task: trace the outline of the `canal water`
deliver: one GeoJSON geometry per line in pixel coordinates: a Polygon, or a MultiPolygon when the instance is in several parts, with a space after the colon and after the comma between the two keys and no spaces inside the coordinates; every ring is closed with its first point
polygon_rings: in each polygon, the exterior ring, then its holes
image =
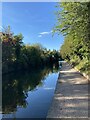
{"type": "Polygon", "coordinates": [[[55,65],[51,66],[53,67],[46,67],[38,70],[34,70],[25,72],[20,72],[7,75],[5,75],[3,76],[2,89],[3,92],[2,97],[2,111],[3,113],[1,114],[3,118],[39,118],[46,118],[49,108],[51,104],[54,93],[55,88],[58,77],[59,71],[60,70],[59,66],[55,65]]]}

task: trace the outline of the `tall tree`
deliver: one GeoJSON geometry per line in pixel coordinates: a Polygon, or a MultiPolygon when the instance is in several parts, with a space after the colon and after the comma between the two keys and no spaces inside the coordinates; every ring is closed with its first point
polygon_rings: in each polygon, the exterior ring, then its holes
{"type": "Polygon", "coordinates": [[[78,65],[82,63],[81,67],[83,70],[83,68],[85,69],[86,64],[89,69],[90,69],[90,38],[90,2],[61,2],[63,3],[59,3],[58,5],[59,9],[60,7],[62,8],[61,10],[57,12],[57,20],[58,20],[57,24],[55,28],[55,31],[59,33],[60,32],[65,36],[65,40],[63,46],[62,45],[60,52],[61,50],[62,57],[63,57],[68,60],[75,65],[78,65]]]}

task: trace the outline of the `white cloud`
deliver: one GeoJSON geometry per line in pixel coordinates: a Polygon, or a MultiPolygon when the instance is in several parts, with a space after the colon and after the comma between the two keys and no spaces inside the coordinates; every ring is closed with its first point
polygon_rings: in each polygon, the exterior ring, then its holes
{"type": "Polygon", "coordinates": [[[42,37],[42,35],[38,35],[38,37],[42,37]]]}
{"type": "Polygon", "coordinates": [[[42,32],[40,33],[41,35],[50,34],[50,32],[42,32]]]}
{"type": "Polygon", "coordinates": [[[52,31],[48,31],[50,32],[43,32],[39,33],[38,37],[42,37],[44,35],[48,35],[52,33],[52,31]]]}
{"type": "Polygon", "coordinates": [[[3,29],[2,25],[1,27],[0,25],[0,29],[3,29]]]}

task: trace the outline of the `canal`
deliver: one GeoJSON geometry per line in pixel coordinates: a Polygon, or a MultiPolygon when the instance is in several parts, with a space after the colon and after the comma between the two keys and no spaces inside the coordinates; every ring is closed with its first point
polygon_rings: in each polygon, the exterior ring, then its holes
{"type": "Polygon", "coordinates": [[[4,75],[2,81],[2,93],[3,91],[2,98],[2,114],[3,118],[39,118],[46,118],[48,111],[49,108],[51,104],[54,93],[55,88],[57,81],[60,68],[59,66],[54,64],[53,66],[49,67],[47,67],[40,69],[29,71],[21,71],[16,73],[12,73],[7,75],[4,75]]]}

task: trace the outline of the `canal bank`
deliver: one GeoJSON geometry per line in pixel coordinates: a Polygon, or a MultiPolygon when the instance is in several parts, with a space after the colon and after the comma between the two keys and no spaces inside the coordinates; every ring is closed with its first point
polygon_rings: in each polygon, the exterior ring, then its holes
{"type": "Polygon", "coordinates": [[[77,71],[71,67],[68,63],[64,62],[62,62],[62,69],[61,69],[57,83],[55,92],[51,107],[50,108],[48,112],[47,118],[88,118],[89,114],[89,102],[88,104],[89,89],[88,89],[89,87],[88,80],[84,77],[77,71]]]}

